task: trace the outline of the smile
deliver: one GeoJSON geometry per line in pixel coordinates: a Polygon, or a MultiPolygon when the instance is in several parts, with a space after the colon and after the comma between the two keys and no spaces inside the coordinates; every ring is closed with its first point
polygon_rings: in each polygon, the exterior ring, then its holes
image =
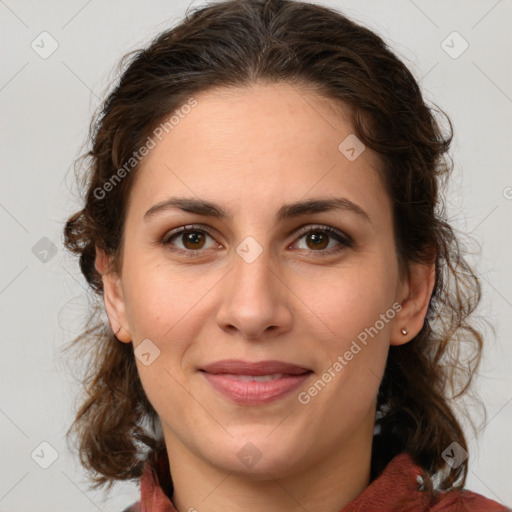
{"type": "Polygon", "coordinates": [[[201,373],[214,390],[225,398],[240,405],[260,405],[272,402],[287,395],[296,389],[313,374],[312,370],[296,365],[277,361],[247,362],[235,360],[226,360],[208,365],[200,369],[201,373]]]}

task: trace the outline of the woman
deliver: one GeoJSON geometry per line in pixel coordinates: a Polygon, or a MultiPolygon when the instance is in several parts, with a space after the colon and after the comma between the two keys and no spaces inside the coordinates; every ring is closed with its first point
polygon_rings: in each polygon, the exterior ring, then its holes
{"type": "Polygon", "coordinates": [[[135,52],[93,126],[84,207],[69,219],[65,228],[66,247],[78,254],[85,278],[104,303],[109,327],[101,320],[76,340],[93,348],[85,400],[71,429],[78,437],[81,460],[97,487],[118,480],[141,479],[141,499],[129,511],[378,511],[505,510],[504,506],[463,489],[467,472],[467,445],[450,399],[467,391],[480,357],[482,335],[468,320],[480,299],[480,286],[444,216],[439,186],[450,169],[445,157],[451,142],[451,124],[444,133],[409,71],[377,35],[327,8],[301,2],[276,0],[262,2],[233,0],[198,9],[181,24],[157,37],[147,49],[135,52]],[[463,360],[460,343],[475,345],[471,360],[463,360]]]}

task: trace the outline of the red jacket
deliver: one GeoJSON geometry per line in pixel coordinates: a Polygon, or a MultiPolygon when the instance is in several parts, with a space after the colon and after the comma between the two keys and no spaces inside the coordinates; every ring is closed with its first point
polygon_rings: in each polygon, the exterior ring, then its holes
{"type": "MultiPolygon", "coordinates": [[[[419,482],[424,471],[413,462],[412,458],[407,453],[402,453],[391,460],[384,470],[359,496],[342,508],[339,512],[506,512],[511,510],[494,501],[472,492],[454,490],[437,494],[433,502],[429,501],[427,493],[419,490],[419,482]]],[[[167,458],[160,458],[155,465],[147,463],[140,481],[141,495],[141,500],[122,512],[177,512],[167,494],[172,495],[172,486],[167,458]]]]}

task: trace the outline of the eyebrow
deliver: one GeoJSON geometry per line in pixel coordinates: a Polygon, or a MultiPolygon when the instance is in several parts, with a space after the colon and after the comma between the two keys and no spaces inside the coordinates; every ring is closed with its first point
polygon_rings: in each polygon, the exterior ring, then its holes
{"type": "MultiPolygon", "coordinates": [[[[281,221],[286,219],[298,217],[305,214],[313,214],[336,210],[351,212],[357,215],[370,224],[372,224],[370,217],[360,206],[345,198],[315,198],[283,205],[276,213],[276,220],[281,221]]],[[[221,206],[208,201],[194,198],[180,197],[172,197],[154,205],[145,212],[143,219],[148,220],[166,211],[177,208],[183,211],[204,216],[222,219],[227,219],[231,217],[230,212],[221,206]]]]}

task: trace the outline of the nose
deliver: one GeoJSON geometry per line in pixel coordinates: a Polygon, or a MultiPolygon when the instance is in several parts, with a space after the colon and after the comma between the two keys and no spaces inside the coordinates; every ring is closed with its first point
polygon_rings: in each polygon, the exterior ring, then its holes
{"type": "Polygon", "coordinates": [[[217,313],[217,322],[220,328],[232,335],[236,333],[245,338],[261,340],[281,334],[289,330],[293,319],[290,300],[292,295],[284,280],[283,275],[272,261],[268,250],[264,250],[254,261],[250,262],[237,254],[233,256],[234,262],[230,272],[225,276],[223,286],[220,292],[222,301],[217,313]]]}

